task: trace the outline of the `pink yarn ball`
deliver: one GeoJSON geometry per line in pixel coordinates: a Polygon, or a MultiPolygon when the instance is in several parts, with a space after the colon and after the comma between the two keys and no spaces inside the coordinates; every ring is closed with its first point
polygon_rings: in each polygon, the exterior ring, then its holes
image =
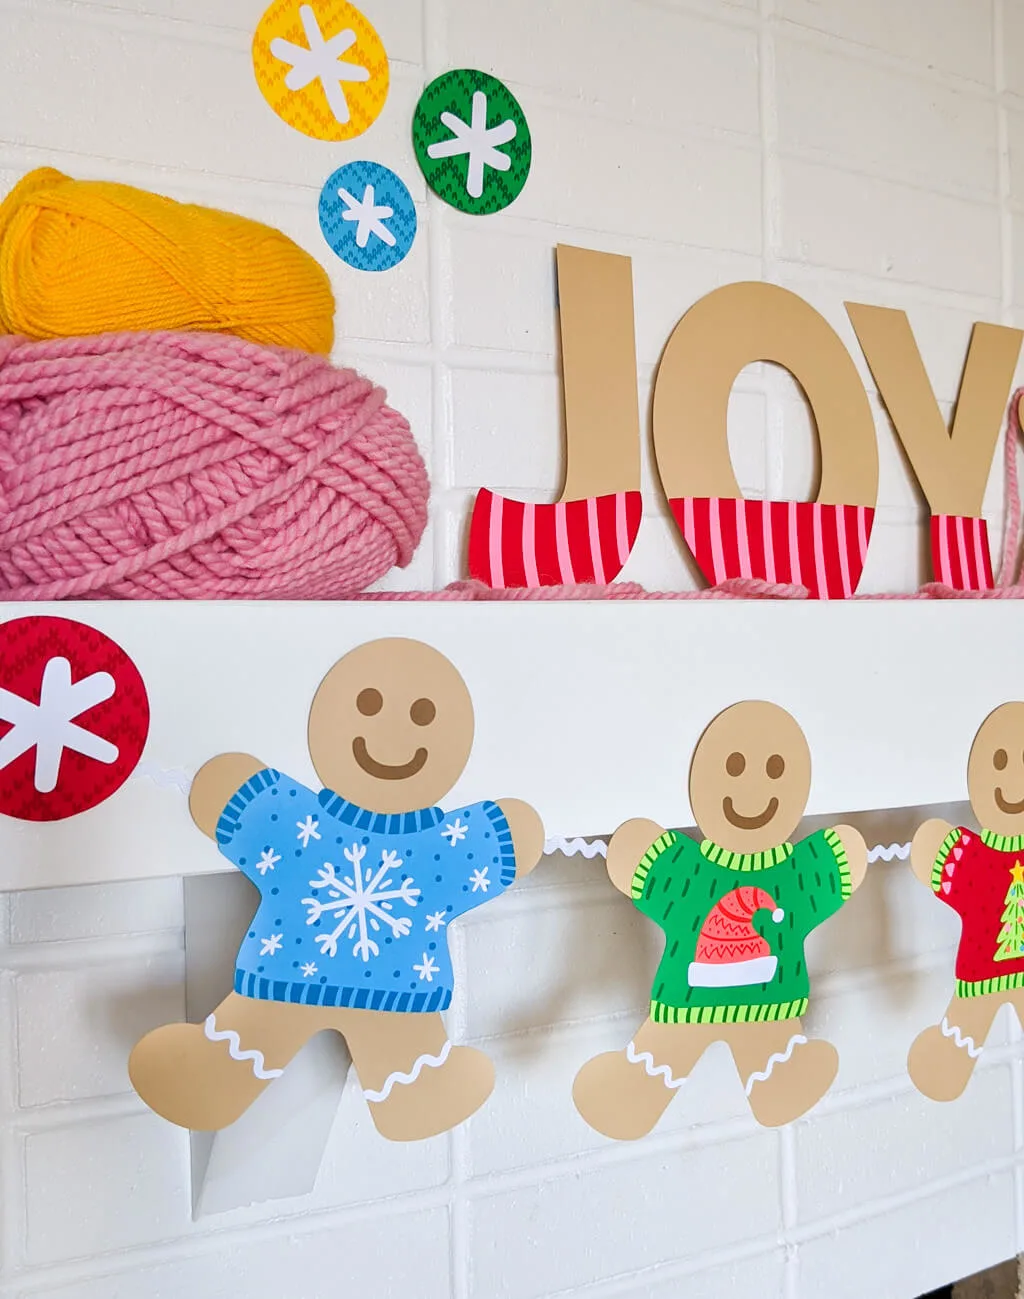
{"type": "Polygon", "coordinates": [[[77,598],[159,599],[336,599],[359,593],[393,566],[408,563],[426,525],[429,488],[426,471],[405,418],[385,405],[385,392],[351,370],[334,368],[323,356],[254,344],[229,335],[167,332],[113,334],[38,342],[0,336],[0,598],[14,601],[77,598]]]}

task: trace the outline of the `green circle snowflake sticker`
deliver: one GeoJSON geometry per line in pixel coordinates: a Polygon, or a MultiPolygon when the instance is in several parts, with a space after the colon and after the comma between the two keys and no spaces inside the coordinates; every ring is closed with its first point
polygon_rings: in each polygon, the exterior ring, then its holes
{"type": "Polygon", "coordinates": [[[413,121],[413,141],[417,159],[429,186],[444,200],[459,210],[476,215],[492,214],[508,206],[521,193],[529,174],[532,152],[531,136],[523,110],[508,88],[495,78],[478,70],[460,69],[439,76],[426,87],[418,102],[413,121]]]}

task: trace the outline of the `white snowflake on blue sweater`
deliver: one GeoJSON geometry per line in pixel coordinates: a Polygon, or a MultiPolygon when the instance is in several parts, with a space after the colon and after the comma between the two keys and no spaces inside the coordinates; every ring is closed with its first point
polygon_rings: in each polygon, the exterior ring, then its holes
{"type": "Polygon", "coordinates": [[[446,935],[451,920],[503,893],[516,877],[512,834],[498,804],[486,801],[445,813],[436,807],[395,814],[374,813],[327,791],[315,792],[269,768],[247,781],[228,802],[216,827],[220,850],[260,889],[261,903],[236,959],[235,992],[258,999],[408,1012],[443,1010],[451,1003],[453,974],[446,935]]]}
{"type": "Polygon", "coordinates": [[[369,928],[380,933],[382,923],[390,927],[394,937],[406,936],[413,922],[407,917],[392,916],[396,899],[415,908],[420,892],[411,878],[404,878],[398,889],[394,888],[388,873],[400,865],[397,853],[383,850],[380,865],[375,872],[361,866],[367,852],[364,845],[356,843],[342,851],[353,867],[350,874],[339,877],[332,863],[326,862],[320,867],[317,879],[309,881],[312,890],[326,889],[326,901],[318,897],[302,898],[302,904],[308,908],[307,925],[313,924],[324,914],[330,914],[337,924],[330,934],[316,936],[315,940],[325,956],[337,956],[338,940],[348,929],[348,939],[358,935],[352,954],[366,961],[379,954],[379,945],[369,937],[369,928]]]}

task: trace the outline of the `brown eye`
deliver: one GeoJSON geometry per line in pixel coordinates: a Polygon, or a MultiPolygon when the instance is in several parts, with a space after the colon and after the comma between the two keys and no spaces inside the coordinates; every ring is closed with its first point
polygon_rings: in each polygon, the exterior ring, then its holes
{"type": "Polygon", "coordinates": [[[360,692],[357,697],[356,704],[358,711],[365,716],[372,716],[378,714],[383,705],[383,699],[381,693],[377,690],[370,687],[360,692]]]}
{"type": "Polygon", "coordinates": [[[725,764],[727,773],[731,776],[737,777],[745,771],[746,761],[744,755],[739,752],[733,752],[728,757],[725,764]]]}
{"type": "Polygon", "coordinates": [[[996,769],[1001,771],[1006,768],[1008,760],[1008,756],[1005,750],[1000,748],[996,750],[993,756],[993,764],[996,769]]]}
{"type": "Polygon", "coordinates": [[[422,698],[415,701],[410,708],[410,719],[418,726],[425,726],[430,724],[436,716],[436,708],[433,702],[427,698],[422,698]]]}
{"type": "Polygon", "coordinates": [[[785,762],[781,755],[773,754],[768,759],[766,763],[766,772],[769,778],[775,780],[780,779],[785,770],[785,762]]]}

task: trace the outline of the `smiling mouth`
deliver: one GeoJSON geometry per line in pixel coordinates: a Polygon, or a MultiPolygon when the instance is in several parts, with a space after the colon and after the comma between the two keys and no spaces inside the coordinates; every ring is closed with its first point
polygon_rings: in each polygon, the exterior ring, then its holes
{"type": "MultiPolygon", "coordinates": [[[[722,806],[725,817],[734,827],[749,830],[761,829],[773,819],[779,807],[779,800],[773,796],[760,814],[751,817],[745,816],[735,810],[731,797],[726,797],[723,801],[722,806]]],[[[1024,801],[1020,805],[1020,810],[1024,810],[1024,801]]],[[[999,796],[997,790],[997,801],[999,796]]]]}
{"type": "Polygon", "coordinates": [[[996,804],[1000,811],[1004,813],[1014,815],[1024,812],[1024,798],[1016,802],[1009,801],[1004,798],[1002,790],[996,786],[994,795],[996,804]]]}
{"type": "Polygon", "coordinates": [[[379,779],[390,780],[401,780],[417,774],[427,761],[428,753],[425,748],[418,748],[411,759],[406,764],[392,765],[379,762],[369,754],[365,739],[361,736],[354,739],[352,745],[353,756],[359,767],[366,773],[379,779]]]}

